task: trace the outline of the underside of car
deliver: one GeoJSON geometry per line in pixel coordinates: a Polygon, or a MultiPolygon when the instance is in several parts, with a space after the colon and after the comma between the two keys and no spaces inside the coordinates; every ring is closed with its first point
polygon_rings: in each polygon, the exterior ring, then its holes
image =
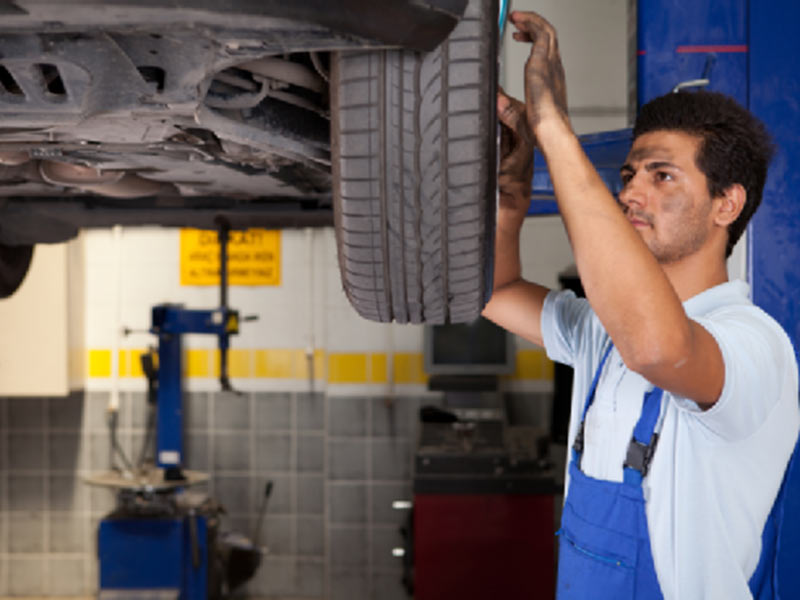
{"type": "MultiPolygon", "coordinates": [[[[360,314],[380,321],[441,321],[473,319],[488,297],[494,200],[495,127],[492,107],[496,82],[497,3],[489,0],[368,1],[347,0],[288,3],[275,1],[197,2],[45,2],[19,0],[0,4],[0,260],[34,244],[68,241],[82,228],[119,224],[212,227],[221,216],[234,228],[336,225],[344,287],[360,314]],[[471,268],[449,283],[446,271],[460,265],[471,268]],[[459,239],[478,234],[482,242],[467,249],[459,239]],[[462,223],[450,232],[448,223],[462,223]]],[[[14,281],[3,283],[0,295],[13,293],[14,281]]]]}

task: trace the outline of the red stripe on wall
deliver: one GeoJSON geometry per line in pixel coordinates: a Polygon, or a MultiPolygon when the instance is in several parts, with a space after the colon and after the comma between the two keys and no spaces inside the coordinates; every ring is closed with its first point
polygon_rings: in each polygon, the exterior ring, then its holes
{"type": "Polygon", "coordinates": [[[706,53],[710,52],[725,53],[744,53],[748,52],[748,45],[685,45],[676,47],[676,53],[706,53]]]}

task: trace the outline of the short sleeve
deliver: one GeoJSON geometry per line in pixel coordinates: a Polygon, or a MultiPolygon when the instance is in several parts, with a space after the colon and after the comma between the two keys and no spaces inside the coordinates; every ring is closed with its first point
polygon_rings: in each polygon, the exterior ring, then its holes
{"type": "Polygon", "coordinates": [[[573,366],[581,349],[580,344],[584,343],[587,337],[583,334],[587,327],[591,327],[591,321],[594,314],[587,300],[577,298],[573,291],[552,291],[546,296],[541,315],[541,328],[544,345],[549,358],[554,361],[573,366]]]}
{"type": "Polygon", "coordinates": [[[721,351],[725,367],[725,377],[722,392],[718,401],[708,411],[702,412],[693,401],[677,398],[677,403],[680,408],[696,413],[697,418],[714,434],[728,441],[744,439],[756,431],[787,392],[797,387],[797,366],[793,349],[789,338],[777,323],[759,309],[751,306],[694,319],[714,337],[721,351]]]}

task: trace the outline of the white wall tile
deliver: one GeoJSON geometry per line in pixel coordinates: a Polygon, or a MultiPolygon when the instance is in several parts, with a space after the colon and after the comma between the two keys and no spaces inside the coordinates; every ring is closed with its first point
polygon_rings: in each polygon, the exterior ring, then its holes
{"type": "Polygon", "coordinates": [[[86,331],[86,342],[87,348],[110,348],[113,344],[116,333],[114,329],[114,322],[115,314],[113,306],[109,304],[100,305],[96,304],[92,307],[90,299],[85,316],[86,331]]]}
{"type": "Polygon", "coordinates": [[[113,264],[114,257],[113,252],[112,233],[112,229],[92,229],[84,232],[83,237],[87,264],[92,265],[113,264]]]}
{"type": "Polygon", "coordinates": [[[393,324],[391,332],[394,352],[421,352],[423,347],[424,325],[404,324],[406,325],[393,324]]]}
{"type": "Polygon", "coordinates": [[[115,292],[114,285],[116,273],[113,263],[99,263],[93,262],[90,257],[87,261],[87,266],[85,276],[87,310],[91,311],[94,307],[103,307],[113,305],[115,292]]]}
{"type": "Polygon", "coordinates": [[[551,288],[558,288],[558,274],[567,267],[573,264],[574,260],[567,236],[562,222],[558,216],[527,218],[523,226],[520,247],[523,272],[523,276],[527,279],[551,288]]]}
{"type": "Polygon", "coordinates": [[[326,350],[333,352],[353,352],[384,351],[387,345],[390,325],[366,320],[357,315],[355,311],[349,307],[329,308],[327,312],[326,350]]]}
{"type": "Polygon", "coordinates": [[[124,265],[142,265],[170,263],[177,266],[179,262],[179,230],[170,228],[152,227],[132,228],[123,228],[121,239],[121,255],[124,265]]]}

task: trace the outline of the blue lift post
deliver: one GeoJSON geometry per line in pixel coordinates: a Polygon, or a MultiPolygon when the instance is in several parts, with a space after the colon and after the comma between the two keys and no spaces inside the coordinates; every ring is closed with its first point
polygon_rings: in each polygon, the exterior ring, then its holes
{"type": "MultiPolygon", "coordinates": [[[[797,166],[800,162],[800,39],[796,28],[800,20],[800,4],[793,0],[775,0],[758,4],[751,0],[748,6],[748,22],[749,50],[746,56],[749,77],[748,100],[750,109],[765,120],[778,149],[772,164],[765,190],[763,205],[756,214],[749,232],[750,273],[755,303],[778,320],[788,332],[797,354],[800,350],[800,220],[800,172],[797,166]]],[[[797,566],[800,547],[800,467],[796,454],[786,479],[786,521],[780,538],[781,545],[778,551],[778,586],[782,599],[797,597],[800,586],[800,570],[797,566]]]]}
{"type": "MultiPolygon", "coordinates": [[[[771,165],[762,202],[748,229],[748,275],[754,303],[776,319],[786,330],[800,359],[800,232],[800,113],[800,37],[796,28],[800,22],[800,4],[793,0],[775,0],[763,3],[752,0],[639,0],[637,4],[637,106],[671,91],[681,83],[705,79],[703,87],[730,95],[764,121],[778,149],[771,165]]],[[[800,462],[796,451],[784,481],[786,507],[779,535],[778,555],[773,579],[778,598],[795,598],[800,590],[800,569],[796,568],[800,544],[800,462]]],[[[618,168],[623,164],[630,144],[630,130],[625,130],[580,137],[586,149],[612,193],[619,192],[618,168]]],[[[536,156],[530,215],[551,214],[558,212],[545,162],[536,156]]]]}

